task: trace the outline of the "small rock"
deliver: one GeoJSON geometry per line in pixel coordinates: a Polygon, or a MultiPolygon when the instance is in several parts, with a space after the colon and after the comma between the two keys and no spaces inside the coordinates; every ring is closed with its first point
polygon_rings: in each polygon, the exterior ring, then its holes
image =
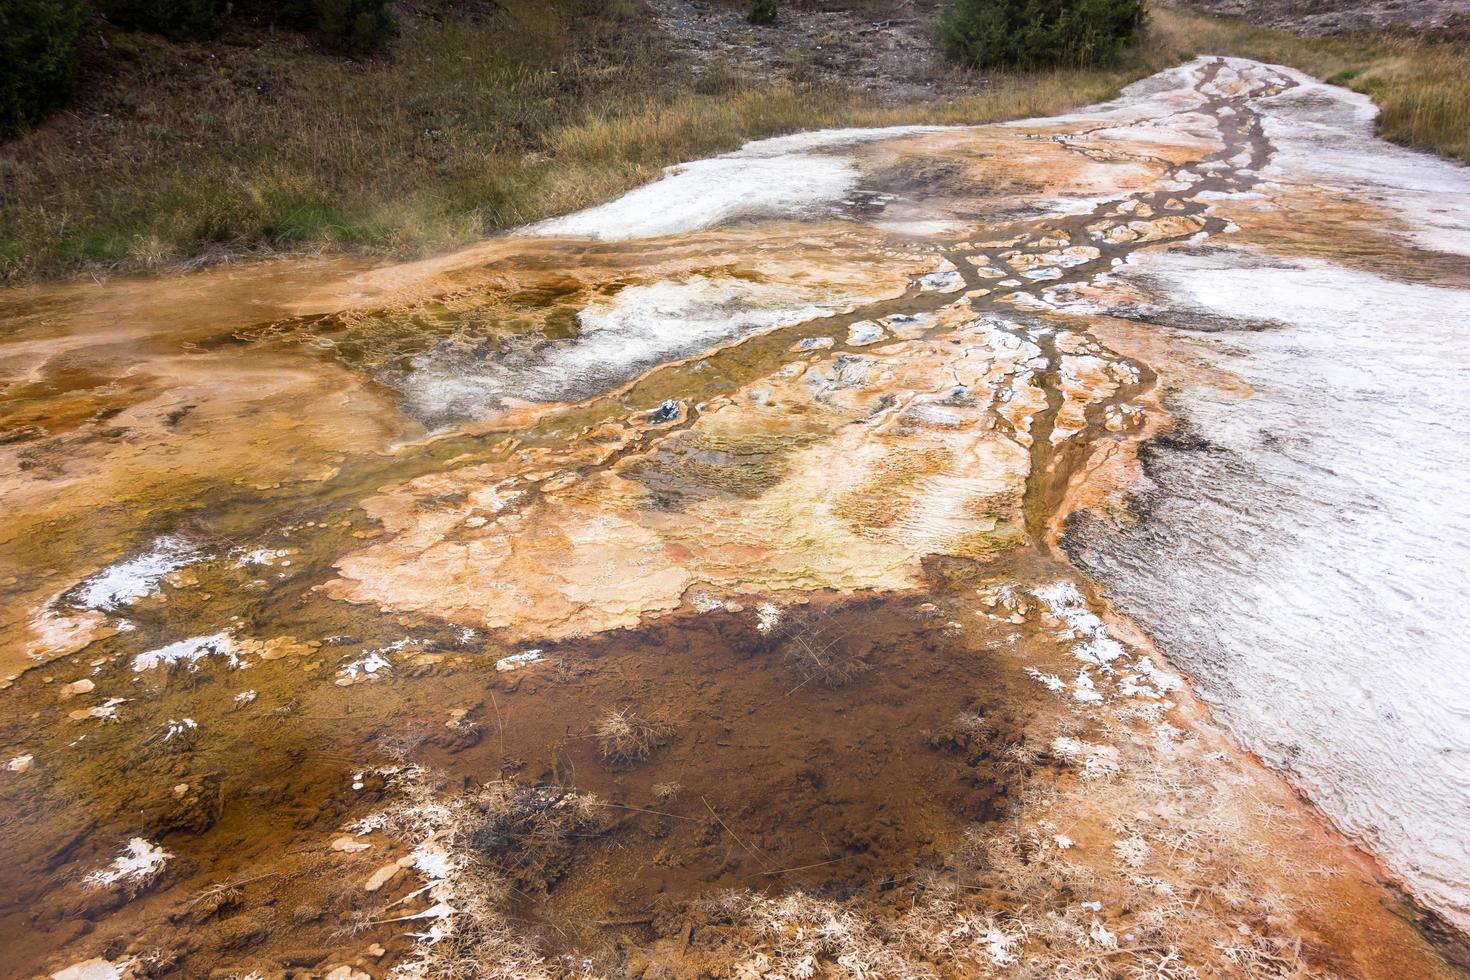
{"type": "Polygon", "coordinates": [[[58,689],[59,696],[63,698],[68,698],[76,695],[89,693],[95,689],[95,683],[90,679],[84,678],[74,682],[63,685],[58,689]]]}
{"type": "Polygon", "coordinates": [[[51,975],[51,980],[125,980],[133,976],[131,957],[114,963],[99,957],[85,961],[79,962],[51,975]]]}
{"type": "Polygon", "coordinates": [[[671,399],[663,402],[660,406],[648,413],[649,421],[653,424],[665,424],[677,420],[681,413],[681,406],[679,402],[671,399]]]}
{"type": "Polygon", "coordinates": [[[502,658],[496,662],[496,671],[501,672],[511,672],[523,667],[541,660],[543,651],[539,649],[533,649],[522,653],[502,658]]]}
{"type": "Polygon", "coordinates": [[[395,877],[402,870],[402,866],[397,862],[382,866],[365,882],[364,889],[369,892],[376,892],[395,877]]]}
{"type": "Polygon", "coordinates": [[[864,346],[875,343],[883,338],[883,330],[878,324],[866,320],[856,322],[850,325],[847,341],[848,346],[864,346]]]}

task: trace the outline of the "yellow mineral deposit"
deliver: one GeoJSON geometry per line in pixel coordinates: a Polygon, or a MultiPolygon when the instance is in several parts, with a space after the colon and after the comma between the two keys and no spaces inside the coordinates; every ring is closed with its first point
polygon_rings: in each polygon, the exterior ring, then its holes
{"type": "MultiPolygon", "coordinates": [[[[993,126],[798,134],[678,170],[618,202],[415,264],[291,259],[153,280],[13,290],[2,299],[0,442],[0,785],[0,929],[7,975],[427,977],[1454,976],[1465,963],[1465,821],[1429,836],[1371,777],[1352,782],[1319,762],[1353,754],[1309,722],[1335,711],[1333,679],[1281,709],[1244,678],[1271,643],[1208,659],[1212,551],[1174,553],[1179,584],[1154,582],[1148,548],[1205,543],[1227,517],[1156,540],[1193,498],[1170,494],[1194,458],[1219,462],[1197,496],[1228,501],[1247,461],[1236,444],[1282,410],[1262,362],[1290,380],[1384,375],[1315,351],[1310,318],[1274,293],[1262,310],[1210,283],[1264,270],[1329,290],[1343,276],[1381,276],[1421,324],[1453,321],[1470,283],[1461,212],[1414,224],[1424,194],[1470,195],[1465,173],[1377,143],[1355,98],[1283,69],[1207,57],[1132,87],[1119,100],[1062,118],[993,126]],[[1153,604],[1144,586],[1185,597],[1153,604]],[[1207,667],[1203,701],[1188,674],[1207,667]]],[[[1296,594],[1316,572],[1261,562],[1233,587],[1296,594]]],[[[1426,785],[1462,801],[1448,760],[1414,770],[1426,785]]],[[[1281,416],[1257,452],[1312,437],[1281,416]]]]}
{"type": "Polygon", "coordinates": [[[462,623],[503,631],[511,640],[556,639],[635,624],[648,613],[675,609],[691,588],[762,595],[789,590],[904,589],[920,584],[924,556],[939,553],[983,557],[1016,543],[1028,458],[1024,450],[995,428],[988,411],[991,394],[1028,356],[1028,345],[990,347],[999,329],[949,309],[930,324],[943,340],[895,342],[871,354],[831,355],[790,362],[755,382],[701,404],[697,417],[669,432],[625,430],[567,453],[516,453],[506,464],[471,466],[425,477],[363,504],[388,533],[386,539],[339,561],[342,578],[325,589],[335,597],[403,610],[432,611],[462,623]],[[455,500],[425,516],[424,500],[455,500]],[[661,437],[643,452],[627,451],[653,434],[661,437]],[[623,448],[619,459],[607,461],[607,443],[623,448]]]}

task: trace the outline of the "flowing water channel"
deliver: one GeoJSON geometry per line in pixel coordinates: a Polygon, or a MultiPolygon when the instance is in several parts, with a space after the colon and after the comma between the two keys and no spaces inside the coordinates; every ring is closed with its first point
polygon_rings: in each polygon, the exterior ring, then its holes
{"type": "Polygon", "coordinates": [[[1470,911],[1470,766],[1462,733],[1470,519],[1456,481],[1470,469],[1463,334],[1470,311],[1470,173],[1375,141],[1366,101],[1286,69],[1208,57],[1131,86],[1118,100],[1064,117],[993,126],[831,131],[778,138],[683,167],[613,203],[414,265],[299,259],[157,280],[15,290],[0,299],[0,672],[1,925],[7,975],[81,977],[1457,975],[1470,911]]]}

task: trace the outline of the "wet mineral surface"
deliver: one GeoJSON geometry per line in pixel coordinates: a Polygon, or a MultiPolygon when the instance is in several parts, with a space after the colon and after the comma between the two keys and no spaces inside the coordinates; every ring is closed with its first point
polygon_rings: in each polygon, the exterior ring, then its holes
{"type": "Polygon", "coordinates": [[[1365,101],[1283,68],[1209,57],[1134,85],[1119,100],[1065,117],[988,127],[834,131],[778,138],[680,168],[624,199],[435,260],[384,268],[349,259],[267,263],[161,280],[13,290],[0,298],[0,844],[0,931],[6,975],[79,977],[484,977],[1455,976],[1466,962],[1459,931],[1470,921],[1470,761],[1466,757],[1470,430],[1463,335],[1470,320],[1470,176],[1462,169],[1375,142],[1365,101]]]}

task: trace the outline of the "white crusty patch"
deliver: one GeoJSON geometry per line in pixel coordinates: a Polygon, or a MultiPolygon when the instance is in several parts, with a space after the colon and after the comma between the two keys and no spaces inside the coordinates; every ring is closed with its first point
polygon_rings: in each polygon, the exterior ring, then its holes
{"type": "Polygon", "coordinates": [[[113,722],[118,721],[117,706],[126,703],[129,699],[114,697],[106,700],[103,704],[87,708],[75,710],[69,713],[68,717],[78,721],[93,718],[113,722]]]}
{"type": "Polygon", "coordinates": [[[765,634],[769,633],[779,625],[783,617],[782,610],[773,603],[766,602],[758,605],[756,610],[757,616],[756,628],[758,632],[765,634]]]}
{"type": "Polygon", "coordinates": [[[145,883],[158,875],[173,855],[141,837],[134,837],[129,841],[120,854],[108,867],[90,873],[83,878],[84,885],[95,888],[106,887],[121,882],[145,883]]]}
{"type": "Polygon", "coordinates": [[[1121,768],[1121,759],[1120,752],[1115,746],[1088,742],[1069,737],[1058,737],[1053,740],[1052,749],[1055,755],[1077,766],[1084,779],[1101,779],[1116,774],[1121,768]]]}
{"type": "Polygon", "coordinates": [[[1127,652],[1123,645],[1111,637],[1104,622],[1088,608],[1086,600],[1073,583],[1064,580],[1031,590],[1033,595],[1045,604],[1049,613],[1064,625],[1061,635],[1064,639],[1077,639],[1072,648],[1074,655],[1088,664],[1110,671],[1112,662],[1127,652]]]}
{"type": "Polygon", "coordinates": [[[493,417],[511,405],[575,400],[628,381],[656,364],[851,308],[852,292],[814,282],[755,281],[697,274],[631,285],[611,296],[594,298],[577,313],[578,331],[575,337],[543,343],[534,353],[510,361],[467,354],[460,349],[438,345],[412,358],[406,376],[397,384],[412,415],[434,425],[457,419],[493,417]]]}
{"type": "Polygon", "coordinates": [[[393,674],[393,662],[386,656],[386,650],[372,650],[360,658],[343,666],[339,671],[334,683],[338,686],[349,686],[359,681],[375,679],[380,673],[385,676],[393,674]]]}
{"type": "Polygon", "coordinates": [[[169,719],[166,724],[163,741],[168,742],[176,738],[181,738],[198,729],[198,723],[193,719],[187,717],[179,720],[169,719]]]}
{"type": "Polygon", "coordinates": [[[867,320],[853,322],[848,329],[847,345],[854,347],[866,346],[877,342],[882,339],[884,334],[883,330],[877,323],[867,320]]]}
{"type": "Polygon", "coordinates": [[[183,538],[169,535],[157,538],[146,552],[112,563],[81,583],[72,595],[73,604],[83,608],[111,612],[128,605],[156,591],[163,578],[173,572],[209,557],[183,538]]]}
{"type": "Polygon", "coordinates": [[[1065,691],[1067,687],[1066,683],[1057,675],[1044,672],[1034,667],[1028,666],[1025,670],[1028,676],[1055,693],[1060,693],[1065,691]]]}
{"type": "Polygon", "coordinates": [[[139,672],[162,666],[170,666],[176,664],[187,664],[191,670],[196,669],[199,661],[206,657],[217,656],[225,658],[229,666],[236,669],[246,666],[238,654],[237,644],[229,631],[186,639],[137,655],[133,661],[133,670],[139,672]]]}
{"type": "Polygon", "coordinates": [[[666,168],[663,178],[602,205],[530,226],[527,234],[587,237],[603,240],[625,240],[683,233],[744,218],[779,217],[783,219],[834,214],[842,201],[857,185],[861,172],[850,155],[835,151],[867,142],[899,138],[934,130],[940,127],[898,127],[875,129],[820,130],[752,142],[732,153],[666,168]]]}
{"type": "Polygon", "coordinates": [[[136,962],[133,957],[124,957],[113,962],[99,957],[75,963],[50,975],[51,980],[130,980],[134,975],[133,968],[136,962]]]}
{"type": "Polygon", "coordinates": [[[284,561],[292,552],[288,549],[275,549],[261,548],[242,553],[237,560],[237,565],[244,566],[258,565],[263,566],[270,566],[279,562],[284,565],[289,565],[290,561],[284,561]]]}
{"type": "Polygon", "coordinates": [[[543,651],[539,649],[531,649],[519,654],[512,655],[499,659],[495,664],[497,672],[512,672],[530,664],[543,660],[543,651]]]}

